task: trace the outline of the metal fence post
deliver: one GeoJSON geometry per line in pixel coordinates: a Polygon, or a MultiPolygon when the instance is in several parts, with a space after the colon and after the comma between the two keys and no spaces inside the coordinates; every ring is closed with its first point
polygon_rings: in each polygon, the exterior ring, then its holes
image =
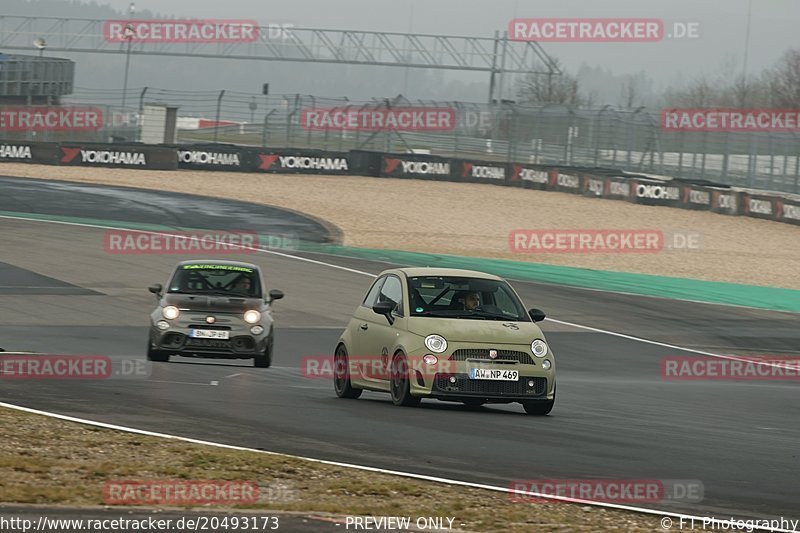
{"type": "Polygon", "coordinates": [[[224,96],[225,90],[222,90],[219,95],[217,101],[216,114],[214,134],[214,144],[218,141],[219,124],[221,116],[221,106],[222,100],[224,96]]]}

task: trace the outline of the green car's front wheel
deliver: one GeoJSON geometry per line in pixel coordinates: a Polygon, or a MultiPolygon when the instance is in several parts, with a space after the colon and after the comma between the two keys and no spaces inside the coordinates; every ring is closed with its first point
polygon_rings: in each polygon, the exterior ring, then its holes
{"type": "Polygon", "coordinates": [[[556,390],[554,386],[553,399],[549,400],[530,400],[522,402],[524,409],[528,415],[539,415],[541,416],[549,414],[555,404],[556,390]]]}
{"type": "Polygon", "coordinates": [[[349,361],[346,347],[341,343],[336,350],[334,358],[334,387],[338,397],[343,398],[356,399],[360,397],[363,391],[362,389],[354,388],[351,383],[349,371],[349,361]]]}
{"type": "Polygon", "coordinates": [[[411,395],[410,390],[408,364],[406,356],[402,353],[396,353],[393,359],[391,369],[391,395],[393,403],[398,406],[416,406],[420,404],[421,399],[411,395]]]}

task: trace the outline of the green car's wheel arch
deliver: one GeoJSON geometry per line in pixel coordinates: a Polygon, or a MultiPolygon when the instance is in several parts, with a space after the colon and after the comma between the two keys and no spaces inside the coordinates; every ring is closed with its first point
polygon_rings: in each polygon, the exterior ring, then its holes
{"type": "Polygon", "coordinates": [[[552,409],[554,405],[556,397],[556,386],[554,385],[553,399],[549,400],[530,400],[522,402],[524,409],[528,415],[540,415],[538,416],[548,415],[552,409]]]}
{"type": "Polygon", "coordinates": [[[360,397],[363,391],[362,389],[354,388],[351,383],[349,372],[349,362],[347,350],[344,344],[339,344],[336,349],[334,357],[334,387],[338,397],[343,398],[356,399],[360,397]]]}
{"type": "Polygon", "coordinates": [[[410,392],[409,371],[406,355],[402,352],[398,351],[393,357],[391,367],[391,377],[390,390],[393,403],[398,406],[416,406],[420,404],[421,398],[412,396],[410,392]]]}

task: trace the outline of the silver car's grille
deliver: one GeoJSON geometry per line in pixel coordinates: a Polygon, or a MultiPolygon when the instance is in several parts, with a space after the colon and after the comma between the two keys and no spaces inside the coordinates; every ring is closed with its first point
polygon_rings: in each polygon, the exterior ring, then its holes
{"type": "Polygon", "coordinates": [[[514,361],[523,364],[535,365],[532,356],[524,352],[507,350],[497,350],[498,354],[497,358],[493,359],[489,357],[489,352],[490,348],[482,348],[480,349],[461,349],[457,350],[451,355],[449,359],[455,361],[465,361],[469,359],[485,360],[490,361],[514,361]]]}

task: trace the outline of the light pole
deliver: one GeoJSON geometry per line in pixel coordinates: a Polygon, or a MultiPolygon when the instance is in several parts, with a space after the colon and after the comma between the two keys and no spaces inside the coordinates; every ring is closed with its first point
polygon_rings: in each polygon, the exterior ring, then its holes
{"type": "Polygon", "coordinates": [[[39,57],[42,57],[47,45],[46,40],[42,37],[38,37],[34,42],[34,47],[38,49],[39,51],[39,57]]]}
{"type": "MultiPolygon", "coordinates": [[[[124,111],[126,105],[128,81],[131,48],[132,40],[135,35],[135,31],[133,26],[130,22],[126,24],[123,35],[124,38],[127,42],[126,58],[123,88],[122,107],[124,111]]],[[[135,5],[132,1],[129,7],[129,17],[133,16],[136,10],[135,5]]]]}

